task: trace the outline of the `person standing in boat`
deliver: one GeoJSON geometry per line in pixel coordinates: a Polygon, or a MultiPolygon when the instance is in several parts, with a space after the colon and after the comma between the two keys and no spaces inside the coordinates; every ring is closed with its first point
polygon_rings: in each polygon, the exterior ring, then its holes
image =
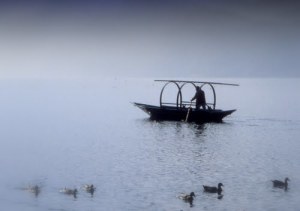
{"type": "Polygon", "coordinates": [[[206,103],[205,94],[203,90],[200,88],[202,87],[196,86],[196,91],[195,96],[190,100],[192,101],[196,99],[196,109],[200,109],[200,107],[203,107],[204,111],[206,108],[206,103]]]}

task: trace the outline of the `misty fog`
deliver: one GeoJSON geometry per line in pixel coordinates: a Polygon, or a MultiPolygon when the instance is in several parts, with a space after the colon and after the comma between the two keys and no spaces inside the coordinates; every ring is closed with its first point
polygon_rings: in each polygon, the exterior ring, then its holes
{"type": "Polygon", "coordinates": [[[32,3],[17,5],[2,5],[0,21],[0,39],[1,49],[0,78],[14,77],[32,77],[36,78],[59,77],[110,76],[149,77],[292,77],[299,76],[298,70],[300,66],[298,56],[300,52],[300,31],[298,25],[300,19],[297,12],[298,4],[290,1],[284,3],[263,1],[263,3],[247,1],[241,2],[229,1],[225,3],[221,1],[188,1],[184,3],[180,1],[148,4],[144,1],[138,4],[133,1],[115,1],[111,3],[89,1],[85,6],[79,3],[72,4],[44,1],[48,3],[32,3]]]}

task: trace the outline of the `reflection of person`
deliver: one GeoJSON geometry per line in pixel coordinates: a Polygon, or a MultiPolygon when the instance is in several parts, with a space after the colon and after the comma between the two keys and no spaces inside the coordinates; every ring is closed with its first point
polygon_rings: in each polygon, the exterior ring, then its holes
{"type": "Polygon", "coordinates": [[[196,99],[196,109],[200,109],[198,108],[203,107],[203,109],[206,109],[206,103],[205,94],[203,90],[198,86],[196,88],[196,92],[194,97],[190,100],[192,101],[196,99]]]}

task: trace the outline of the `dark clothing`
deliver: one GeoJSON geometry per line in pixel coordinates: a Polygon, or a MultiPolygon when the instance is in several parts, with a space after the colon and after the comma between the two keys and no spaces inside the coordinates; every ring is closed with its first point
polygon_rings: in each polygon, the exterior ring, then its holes
{"type": "Polygon", "coordinates": [[[196,109],[199,109],[202,105],[203,109],[207,109],[205,108],[206,104],[205,94],[203,90],[199,89],[198,89],[195,95],[191,100],[192,101],[196,99],[196,109]]]}

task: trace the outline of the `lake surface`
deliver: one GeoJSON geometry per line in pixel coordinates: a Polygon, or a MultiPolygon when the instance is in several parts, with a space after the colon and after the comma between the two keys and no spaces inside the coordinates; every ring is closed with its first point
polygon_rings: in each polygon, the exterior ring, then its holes
{"type": "MultiPolygon", "coordinates": [[[[216,86],[217,98],[217,108],[238,110],[219,124],[213,123],[199,125],[180,122],[160,122],[150,121],[145,113],[133,106],[130,102],[138,102],[158,105],[160,90],[164,84],[155,82],[151,79],[115,79],[37,80],[2,80],[0,84],[0,164],[1,168],[0,181],[0,198],[1,210],[48,210],[52,211],[85,210],[244,210],[300,210],[300,180],[300,100],[297,92],[300,88],[300,79],[206,79],[220,82],[239,83],[240,87],[216,86]],[[223,198],[218,200],[217,195],[204,193],[202,185],[216,185],[220,182],[224,184],[223,198]],[[271,180],[276,179],[282,180],[286,177],[291,178],[288,191],[273,188],[271,180]],[[193,207],[177,198],[182,193],[189,193],[195,191],[196,196],[193,207]],[[79,192],[76,198],[58,192],[64,187],[77,188],[79,192]],[[36,184],[42,187],[39,196],[20,189],[36,184]],[[94,184],[96,191],[93,196],[80,189],[85,184],[94,184]]],[[[193,90],[186,99],[190,99],[194,95],[193,90]]],[[[206,94],[209,100],[209,90],[206,94]]]]}

